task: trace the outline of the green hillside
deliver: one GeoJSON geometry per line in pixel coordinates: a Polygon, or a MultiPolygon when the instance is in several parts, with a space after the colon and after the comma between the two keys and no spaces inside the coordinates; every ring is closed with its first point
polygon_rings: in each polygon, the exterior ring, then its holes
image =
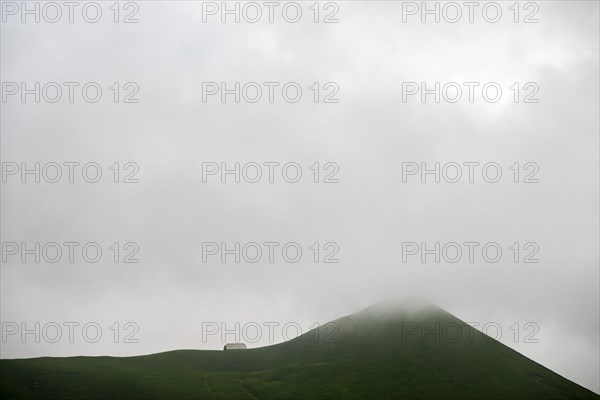
{"type": "Polygon", "coordinates": [[[0,398],[6,399],[363,399],[600,399],[598,395],[560,376],[468,326],[454,316],[435,306],[411,302],[383,303],[337,320],[331,325],[319,328],[318,337],[313,330],[293,341],[256,349],[223,351],[181,350],[145,356],[120,358],[108,357],[45,358],[0,361],[0,398]]]}

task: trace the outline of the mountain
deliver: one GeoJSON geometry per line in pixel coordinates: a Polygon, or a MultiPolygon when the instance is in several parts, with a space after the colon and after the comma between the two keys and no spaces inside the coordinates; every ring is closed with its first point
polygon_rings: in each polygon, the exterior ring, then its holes
{"type": "Polygon", "coordinates": [[[420,300],[411,299],[406,301],[380,303],[322,326],[291,341],[258,349],[224,351],[182,350],[137,357],[82,357],[0,360],[0,398],[7,399],[378,399],[600,399],[598,395],[566,379],[474,329],[441,308],[420,300]]]}

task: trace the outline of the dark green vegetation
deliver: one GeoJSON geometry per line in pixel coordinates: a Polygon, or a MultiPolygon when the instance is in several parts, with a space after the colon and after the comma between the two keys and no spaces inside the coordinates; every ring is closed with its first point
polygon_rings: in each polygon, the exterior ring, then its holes
{"type": "Polygon", "coordinates": [[[337,331],[330,325],[319,328],[319,339],[315,341],[315,332],[311,331],[294,341],[257,349],[224,351],[183,350],[145,356],[121,358],[99,357],[46,358],[0,361],[0,397],[6,399],[348,399],[600,399],[598,395],[560,376],[468,326],[452,315],[434,306],[405,302],[380,304],[357,313],[334,321],[337,331]],[[440,324],[436,340],[436,323],[440,324]]]}

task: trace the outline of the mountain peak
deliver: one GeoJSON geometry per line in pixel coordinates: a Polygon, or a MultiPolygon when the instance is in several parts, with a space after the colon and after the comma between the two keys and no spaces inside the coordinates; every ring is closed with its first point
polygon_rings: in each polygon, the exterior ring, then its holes
{"type": "Polygon", "coordinates": [[[344,319],[361,320],[367,319],[372,321],[381,320],[412,321],[415,322],[436,319],[458,322],[458,318],[448,312],[442,308],[432,303],[423,297],[412,296],[407,298],[386,300],[374,304],[338,320],[339,321],[344,319]]]}
{"type": "Polygon", "coordinates": [[[444,311],[444,310],[422,297],[416,296],[412,296],[401,299],[394,299],[382,301],[374,304],[364,309],[363,311],[378,312],[392,312],[415,313],[430,311],[444,311]]]}

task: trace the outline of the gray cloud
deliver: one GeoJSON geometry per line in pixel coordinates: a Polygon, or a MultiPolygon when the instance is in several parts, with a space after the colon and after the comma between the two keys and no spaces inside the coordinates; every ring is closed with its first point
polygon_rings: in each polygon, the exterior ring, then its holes
{"type": "Polygon", "coordinates": [[[91,343],[21,343],[14,340],[2,345],[2,358],[84,354],[132,355],[181,348],[221,348],[220,338],[201,343],[202,322],[294,321],[307,328],[316,322],[323,323],[385,299],[419,294],[468,322],[497,322],[505,329],[501,341],[551,369],[595,391],[599,392],[598,153],[598,4],[594,2],[542,2],[538,24],[513,24],[507,16],[499,24],[473,23],[441,24],[401,23],[400,5],[389,2],[341,2],[338,24],[314,24],[308,18],[297,24],[201,24],[200,3],[142,2],[138,24],[114,24],[104,19],[98,24],[2,24],[2,81],[98,81],[106,88],[113,82],[138,82],[140,104],[88,103],[22,104],[13,100],[2,104],[2,162],[96,161],[106,173],[113,162],[135,161],[140,167],[138,184],[114,184],[107,178],[98,183],[19,184],[15,179],[2,186],[2,241],[22,242],[97,241],[107,245],[132,241],[140,244],[139,264],[112,263],[108,252],[100,263],[23,264],[14,259],[2,265],[2,322],[98,321],[106,332],[114,321],[135,321],[140,328],[138,344],[91,343]],[[508,90],[500,103],[402,103],[403,81],[496,81],[506,88],[514,82],[536,82],[540,88],[538,104],[513,104],[508,90]],[[498,161],[508,175],[512,163],[534,161],[540,166],[539,184],[515,184],[507,174],[499,183],[422,184],[416,179],[402,184],[402,161],[427,162],[498,161]],[[299,162],[307,175],[311,164],[332,161],[340,165],[339,184],[313,184],[308,175],[299,183],[222,184],[215,179],[202,183],[202,162],[299,162]],[[305,89],[303,101],[295,104],[201,102],[202,81],[299,81],[305,89]],[[505,255],[499,263],[402,263],[402,242],[496,241],[503,244],[505,255]],[[306,253],[300,263],[202,263],[202,242],[301,242],[306,253]],[[532,241],[540,245],[540,264],[513,264],[507,246],[532,241]],[[313,104],[308,85],[332,81],[340,85],[339,104],[313,104]],[[308,245],[332,241],[340,245],[338,264],[312,263],[308,245]],[[515,323],[537,322],[539,343],[515,343],[509,327],[515,323]]]}

